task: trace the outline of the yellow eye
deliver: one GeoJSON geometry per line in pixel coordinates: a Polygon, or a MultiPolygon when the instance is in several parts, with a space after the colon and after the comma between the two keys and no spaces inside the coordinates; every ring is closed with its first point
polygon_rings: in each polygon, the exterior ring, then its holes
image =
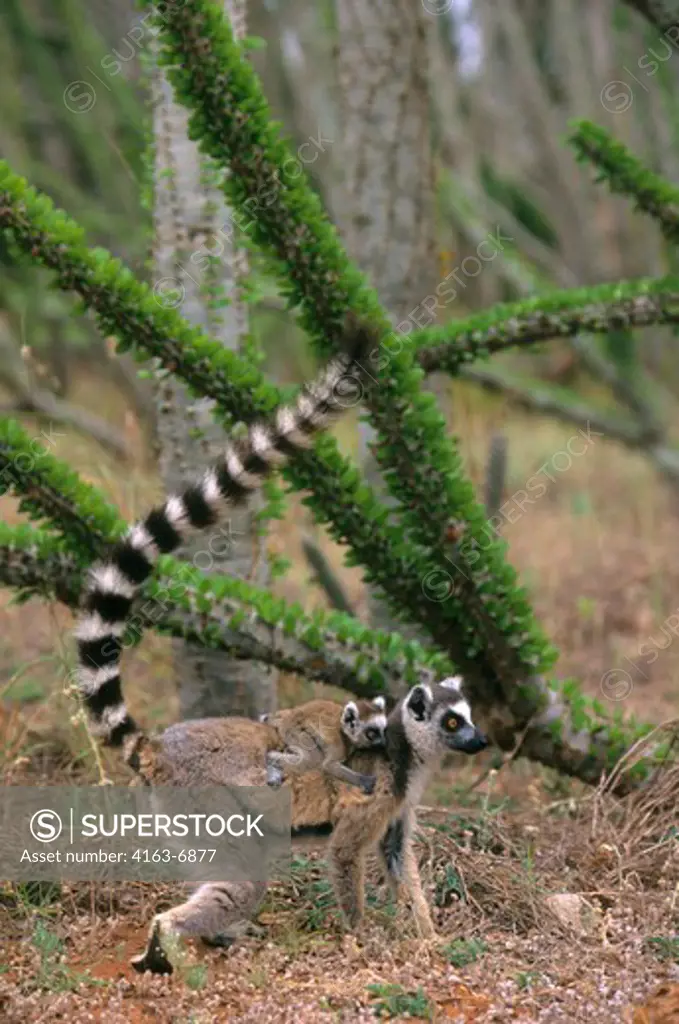
{"type": "Polygon", "coordinates": [[[446,728],[450,731],[456,731],[460,726],[460,719],[455,715],[451,715],[446,721],[446,728]]]}

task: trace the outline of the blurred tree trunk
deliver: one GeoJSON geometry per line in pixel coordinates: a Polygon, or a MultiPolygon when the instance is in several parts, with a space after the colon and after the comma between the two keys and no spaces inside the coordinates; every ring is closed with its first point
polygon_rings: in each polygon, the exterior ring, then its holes
{"type": "MultiPolygon", "coordinates": [[[[234,242],[232,215],[215,184],[215,171],[187,135],[187,109],[174,103],[172,90],[162,70],[154,68],[155,209],[155,271],[158,302],[173,302],[172,289],[178,286],[183,317],[206,330],[228,348],[237,350],[247,329],[247,310],[241,296],[241,283],[247,267],[246,255],[234,242]],[[220,317],[214,303],[223,297],[231,301],[220,317]],[[215,254],[211,266],[207,266],[206,251],[215,254]]],[[[187,643],[176,642],[176,664],[179,675],[181,714],[186,718],[231,714],[254,716],[272,709],[275,698],[275,679],[265,666],[187,643]]],[[[194,401],[174,378],[157,381],[158,433],[162,479],[167,491],[180,490],[201,468],[210,465],[223,449],[225,433],[211,418],[212,401],[194,401]]],[[[225,572],[243,578],[255,573],[256,583],[267,585],[267,558],[258,556],[253,518],[254,502],[249,511],[237,511],[225,524],[199,535],[185,547],[185,557],[198,567],[212,573],[225,572]]],[[[237,36],[245,35],[245,3],[241,0],[226,0],[225,8],[237,36]]]]}
{"type": "Polygon", "coordinates": [[[336,124],[336,87],[329,72],[332,66],[332,35],[327,26],[327,6],[310,4],[305,0],[286,0],[285,4],[255,2],[251,4],[248,21],[250,34],[266,38],[266,49],[252,53],[252,63],[260,78],[274,117],[284,124],[307,176],[327,207],[331,207],[329,191],[332,147],[337,137],[336,124]],[[313,144],[305,146],[311,140],[313,144]]]}
{"type": "MultiPolygon", "coordinates": [[[[404,0],[380,0],[369,4],[359,0],[339,0],[337,6],[340,130],[335,165],[337,177],[333,207],[347,250],[376,288],[394,326],[407,333],[432,321],[422,302],[433,293],[438,280],[435,223],[435,189],[429,99],[427,35],[431,20],[420,4],[404,0]]],[[[381,490],[378,466],[369,451],[376,435],[365,422],[361,426],[361,459],[368,481],[381,490]]],[[[371,618],[375,625],[388,629],[395,626],[382,602],[371,601],[371,618]]]]}

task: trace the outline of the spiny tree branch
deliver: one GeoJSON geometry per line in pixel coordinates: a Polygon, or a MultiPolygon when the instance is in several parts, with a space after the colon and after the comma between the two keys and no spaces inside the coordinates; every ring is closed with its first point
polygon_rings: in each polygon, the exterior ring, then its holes
{"type": "MultiPolygon", "coordinates": [[[[315,443],[315,450],[294,455],[282,473],[296,489],[310,491],[307,502],[318,522],[330,524],[334,540],[351,545],[351,558],[365,567],[365,581],[380,587],[395,614],[423,626],[488,705],[504,700],[512,707],[515,679],[552,663],[556,655],[533,624],[525,594],[515,586],[515,571],[504,562],[502,545],[486,530],[484,510],[476,503],[470,482],[461,487],[468,504],[458,517],[469,524],[468,508],[474,509],[476,527],[467,529],[465,551],[474,568],[428,557],[427,549],[409,542],[401,530],[388,523],[388,510],[380,505],[351,462],[339,454],[334,440],[326,434],[315,443]],[[492,616],[501,614],[510,653],[527,666],[521,671],[497,671],[497,633],[492,616]],[[504,612],[504,601],[517,603],[528,612],[523,617],[504,612]],[[500,699],[498,679],[508,692],[500,699]]],[[[215,399],[228,426],[237,418],[250,422],[269,413],[281,398],[280,391],[265,382],[257,369],[186,324],[173,308],[163,308],[145,285],[102,249],[91,251],[82,244],[82,230],[0,162],[0,225],[6,228],[17,250],[54,271],[60,288],[76,291],[94,313],[104,333],[118,336],[120,349],[132,348],[140,358],[154,356],[164,368],[182,378],[195,394],[215,399]]]]}
{"type": "Polygon", "coordinates": [[[498,304],[482,312],[438,326],[426,328],[411,335],[410,341],[417,353],[418,361],[426,373],[445,372],[455,375],[462,365],[513,347],[526,347],[557,338],[573,337],[580,332],[607,333],[614,329],[679,323],[679,278],[674,275],[659,279],[649,278],[585,288],[559,290],[516,302],[498,304]]]}
{"type": "MultiPolygon", "coordinates": [[[[573,686],[561,697],[539,671],[552,663],[555,654],[534,622],[525,593],[516,586],[516,573],[504,560],[503,547],[487,527],[485,515],[463,473],[457,451],[447,449],[439,415],[418,392],[421,375],[408,351],[390,350],[387,365],[375,371],[381,387],[369,389],[373,421],[385,416],[381,440],[382,457],[389,463],[395,494],[412,500],[401,509],[407,535],[386,526],[387,513],[362,484],[353,466],[340,459],[330,439],[320,438],[313,453],[302,456],[287,469],[293,486],[313,492],[309,500],[319,521],[331,521],[336,539],[350,542],[356,559],[366,566],[368,580],[384,587],[396,612],[422,624],[468,679],[479,709],[493,720],[493,737],[504,750],[515,746],[517,731],[523,736],[522,753],[592,782],[618,758],[628,741],[629,728],[609,720],[573,686]],[[465,524],[466,547],[460,560],[446,569],[444,539],[451,503],[457,518],[465,524]],[[398,479],[399,471],[410,474],[405,482],[398,479]],[[403,429],[394,438],[395,422],[403,429]],[[499,708],[499,722],[491,713],[499,708]]],[[[18,248],[56,271],[61,288],[77,290],[95,312],[107,333],[115,333],[144,357],[157,356],[170,372],[179,372],[200,393],[213,398],[223,384],[227,417],[253,418],[271,410],[278,392],[264,383],[255,369],[232,356],[227,375],[213,344],[188,328],[172,310],[158,310],[147,290],[106,253],[86,251],[78,228],[0,165],[0,222],[18,248]]],[[[257,96],[240,94],[248,115],[228,106],[228,88],[242,76],[240,53],[210,52],[210,34],[224,42],[224,25],[218,10],[206,0],[187,0],[186,10],[199,19],[182,41],[174,34],[180,22],[165,32],[171,47],[193,47],[191,64],[198,88],[210,84],[202,119],[194,119],[196,134],[208,134],[221,121],[258,127],[257,96]]],[[[385,317],[359,274],[337,261],[342,254],[329,230],[313,238],[314,244],[293,251],[303,274],[313,265],[319,302],[325,295],[331,305],[306,310],[331,349],[339,342],[339,324],[347,304],[377,328],[385,317]],[[337,284],[345,271],[344,283],[355,284],[353,291],[337,284]],[[364,303],[353,301],[363,293],[364,303]]],[[[266,137],[248,150],[255,163],[270,152],[266,137]]],[[[296,181],[290,173],[278,181],[289,194],[296,181]]],[[[297,225],[309,242],[303,216],[297,225]]],[[[241,209],[249,194],[243,185],[241,209]]],[[[235,167],[234,182],[243,169],[235,167]]]]}
{"type": "Polygon", "coordinates": [[[574,121],[574,129],[569,140],[580,161],[592,163],[598,172],[598,180],[605,181],[611,192],[633,198],[636,208],[647,214],[657,222],[665,238],[674,245],[679,244],[679,189],[665,179],[651,171],[621,143],[613,138],[605,129],[586,120],[574,121]]]}
{"type": "MultiPolygon", "coordinates": [[[[216,602],[236,600],[245,604],[270,627],[276,627],[317,651],[327,642],[332,649],[336,638],[322,634],[327,624],[343,648],[359,650],[355,676],[367,692],[383,689],[394,676],[394,669],[409,683],[429,668],[434,675],[451,672],[450,661],[435,650],[426,652],[416,643],[403,641],[397,634],[381,634],[368,630],[346,615],[314,613],[308,621],[301,610],[239,580],[204,577],[192,567],[166,556],[160,560],[160,580],[148,583],[148,595],[166,603],[169,596],[181,609],[185,582],[197,594],[195,607],[190,603],[182,610],[209,616],[216,602]],[[169,579],[171,588],[179,584],[179,593],[169,592],[162,577],[169,579]]],[[[561,695],[556,685],[537,675],[528,684],[518,683],[512,703],[528,724],[522,740],[522,754],[589,782],[596,783],[604,770],[610,770],[633,739],[647,731],[647,727],[608,718],[602,706],[585,698],[575,683],[570,683],[561,695]],[[535,690],[541,697],[541,709],[535,710],[535,690]]],[[[71,554],[80,565],[87,564],[125,529],[115,510],[102,499],[95,488],[79,480],[76,474],[47,452],[38,453],[36,443],[15,423],[5,436],[9,464],[21,464],[30,455],[40,463],[40,488],[33,489],[29,473],[13,473],[4,484],[26,501],[26,492],[30,493],[28,510],[32,517],[48,519],[48,526],[63,536],[48,539],[55,552],[71,554]],[[88,524],[89,540],[83,543],[83,524],[88,524]]],[[[502,707],[499,721],[491,720],[495,709],[480,695],[477,703],[480,711],[490,715],[494,738],[503,750],[514,747],[515,725],[508,721],[502,707]]],[[[131,624],[132,641],[142,635],[143,622],[140,617],[131,624]]],[[[229,621],[229,628],[239,629],[244,616],[241,609],[229,621]]]]}
{"type": "Polygon", "coordinates": [[[210,0],[185,0],[183,4],[161,9],[155,19],[161,43],[161,57],[179,100],[192,110],[191,131],[205,152],[233,173],[223,184],[230,201],[247,219],[246,227],[255,241],[276,257],[291,299],[301,304],[302,320],[324,355],[337,349],[342,318],[347,307],[372,326],[381,343],[369,370],[376,378],[364,397],[378,438],[375,452],[389,490],[401,503],[396,510],[408,537],[430,553],[439,572],[447,573],[450,585],[446,603],[464,635],[471,684],[507,698],[515,680],[553,662],[553,652],[534,619],[524,590],[517,585],[516,573],[505,561],[502,545],[488,540],[483,507],[477,502],[456,447],[445,435],[445,423],[432,396],[421,391],[421,376],[410,350],[392,334],[387,316],[363,276],[350,264],[314,193],[272,123],[257,77],[235,41],[220,8],[210,0]],[[449,564],[442,538],[451,519],[464,521],[469,539],[475,543],[474,558],[463,566],[449,564]]]}
{"type": "Polygon", "coordinates": [[[26,514],[30,520],[48,519],[50,529],[56,533],[66,549],[77,555],[82,560],[95,558],[100,551],[97,543],[95,526],[113,539],[122,527],[112,506],[105,502],[96,490],[82,483],[74,471],[51,456],[43,445],[45,439],[50,443],[49,434],[31,438],[15,420],[0,418],[0,495],[12,490],[20,497],[19,511],[26,514]]]}
{"type": "MultiPolygon", "coordinates": [[[[358,622],[336,614],[308,617],[297,607],[285,606],[282,615],[261,615],[257,608],[274,605],[269,594],[256,588],[225,587],[226,595],[216,597],[218,578],[211,579],[186,565],[174,564],[143,588],[128,630],[128,641],[137,641],[141,630],[148,628],[229,653],[233,657],[257,661],[367,697],[382,692],[396,694],[415,681],[436,671],[419,646],[363,628],[358,622]]],[[[73,554],[60,548],[48,533],[28,527],[10,527],[0,521],[0,583],[15,590],[20,601],[35,597],[60,601],[74,610],[78,607],[86,569],[73,554]]],[[[446,671],[445,662],[438,658],[437,671],[446,671]]]]}
{"type": "MultiPolygon", "coordinates": [[[[346,646],[355,669],[354,687],[360,684],[381,690],[400,678],[416,680],[427,665],[435,672],[452,672],[452,666],[445,656],[435,650],[426,654],[420,645],[406,641],[397,634],[386,635],[368,629],[348,615],[318,611],[311,616],[245,581],[224,576],[210,577],[172,557],[165,556],[160,560],[161,580],[148,583],[145,593],[193,613],[210,614],[213,603],[234,601],[238,606],[228,620],[231,628],[236,628],[244,618],[258,620],[266,630],[277,629],[303,643],[318,654],[324,643],[337,651],[346,646]],[[197,595],[195,608],[190,604],[182,606],[182,589],[184,585],[197,595]],[[384,673],[379,665],[391,665],[384,673]]],[[[4,452],[4,465],[0,467],[0,484],[21,498],[21,507],[35,520],[42,519],[57,536],[43,532],[62,563],[64,555],[72,556],[76,565],[83,566],[104,555],[112,542],[128,529],[114,507],[106,502],[95,487],[81,480],[69,467],[46,451],[17,424],[0,421],[0,451],[4,452]]],[[[142,634],[140,622],[136,638],[142,634]]]]}

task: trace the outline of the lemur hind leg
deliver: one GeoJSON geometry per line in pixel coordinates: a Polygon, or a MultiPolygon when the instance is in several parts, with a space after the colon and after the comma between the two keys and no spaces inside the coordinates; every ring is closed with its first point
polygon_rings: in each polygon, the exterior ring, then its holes
{"type": "Polygon", "coordinates": [[[155,916],[152,922],[147,947],[144,953],[132,960],[133,967],[139,972],[149,971],[160,974],[173,974],[172,960],[177,958],[182,938],[199,938],[210,945],[229,946],[238,939],[257,931],[251,920],[263,898],[266,888],[266,882],[211,882],[202,884],[185,903],[155,916]]]}
{"type": "Polygon", "coordinates": [[[343,834],[341,827],[336,827],[332,837],[329,852],[330,874],[337,901],[341,911],[345,925],[352,930],[356,929],[363,919],[365,907],[365,870],[366,850],[355,845],[349,829],[343,834]]]}
{"type": "Polygon", "coordinates": [[[394,808],[392,797],[379,795],[371,799],[345,805],[340,814],[331,837],[328,855],[331,877],[337,900],[346,923],[350,929],[355,929],[362,921],[365,904],[364,884],[366,859],[369,850],[380,841],[386,830],[394,808]]]}
{"type": "Polygon", "coordinates": [[[392,821],[380,843],[379,849],[393,897],[397,900],[403,893],[409,902],[419,936],[423,938],[432,938],[436,934],[428,903],[422,887],[420,873],[412,839],[415,823],[415,813],[407,809],[402,816],[392,821]]]}
{"type": "Polygon", "coordinates": [[[396,903],[400,896],[400,888],[403,878],[403,857],[404,823],[402,818],[396,818],[389,826],[385,834],[379,842],[379,854],[384,870],[385,878],[390,890],[392,898],[396,903]]]}
{"type": "Polygon", "coordinates": [[[412,838],[407,838],[404,850],[403,886],[409,899],[417,930],[420,937],[426,939],[435,937],[436,932],[427,900],[423,890],[417,859],[412,843],[412,838]]]}

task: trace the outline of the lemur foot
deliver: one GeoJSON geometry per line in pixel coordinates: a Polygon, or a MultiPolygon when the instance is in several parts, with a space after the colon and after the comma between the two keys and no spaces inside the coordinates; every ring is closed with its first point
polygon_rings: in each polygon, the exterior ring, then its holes
{"type": "Polygon", "coordinates": [[[145,952],[131,960],[131,965],[137,972],[142,973],[149,971],[155,974],[172,974],[174,970],[163,949],[160,939],[160,927],[157,923],[154,929],[145,952]]]}
{"type": "Polygon", "coordinates": [[[266,934],[266,929],[252,922],[244,922],[244,923],[233,926],[231,931],[219,933],[212,936],[203,936],[202,940],[204,944],[210,947],[223,948],[229,948],[240,939],[246,937],[263,938],[266,934]]]}

